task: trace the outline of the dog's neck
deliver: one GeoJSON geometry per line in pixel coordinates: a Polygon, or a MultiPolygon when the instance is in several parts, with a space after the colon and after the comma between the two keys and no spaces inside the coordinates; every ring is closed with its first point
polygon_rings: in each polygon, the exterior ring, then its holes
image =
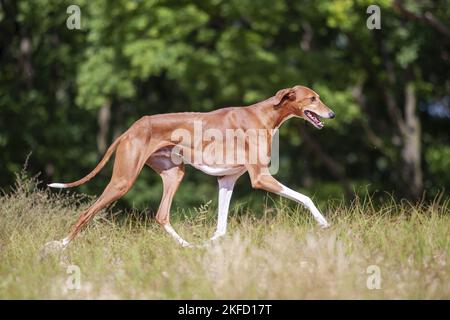
{"type": "Polygon", "coordinates": [[[287,120],[295,115],[291,108],[282,106],[275,106],[270,99],[265,100],[250,106],[254,111],[260,120],[262,125],[268,130],[273,129],[277,129],[287,120]]]}

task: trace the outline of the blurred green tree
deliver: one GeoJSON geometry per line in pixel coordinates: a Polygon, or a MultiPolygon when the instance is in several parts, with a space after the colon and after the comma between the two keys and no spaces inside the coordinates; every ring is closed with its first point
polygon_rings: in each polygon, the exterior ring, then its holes
{"type": "MultiPolygon", "coordinates": [[[[32,172],[43,172],[46,179],[71,181],[90,171],[111,141],[142,115],[182,111],[206,111],[225,106],[249,104],[273,95],[278,89],[298,84],[312,87],[337,114],[336,120],[330,121],[322,131],[316,131],[300,120],[291,120],[281,128],[281,166],[278,178],[295,187],[304,188],[326,199],[345,193],[349,199],[356,190],[369,184],[369,190],[384,190],[413,199],[421,196],[424,189],[430,197],[443,188],[449,189],[450,179],[445,173],[445,160],[449,153],[448,116],[437,116],[430,111],[430,106],[437,103],[448,111],[449,73],[449,37],[450,11],[447,1],[377,1],[381,11],[381,30],[371,30],[366,27],[368,0],[314,1],[270,1],[230,0],[188,1],[80,0],[82,30],[68,30],[65,25],[67,1],[15,1],[1,0],[0,5],[0,149],[0,159],[5,171],[0,180],[2,187],[10,184],[29,151],[33,151],[29,166],[32,172]]],[[[176,199],[183,205],[216,197],[210,178],[194,174],[176,199]],[[189,192],[198,187],[198,196],[189,192]]],[[[158,199],[160,186],[156,177],[145,172],[125,200],[130,204],[141,205],[158,199]]],[[[96,179],[80,190],[97,193],[104,184],[104,179],[96,179]]],[[[247,196],[250,187],[238,186],[238,195],[247,196]]]]}

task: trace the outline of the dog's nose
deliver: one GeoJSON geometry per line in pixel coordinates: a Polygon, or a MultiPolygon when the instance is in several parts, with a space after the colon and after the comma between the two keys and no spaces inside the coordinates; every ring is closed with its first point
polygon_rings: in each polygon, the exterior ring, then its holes
{"type": "Polygon", "coordinates": [[[330,112],[329,114],[329,118],[332,118],[330,119],[335,118],[335,113],[334,112],[330,112]]]}

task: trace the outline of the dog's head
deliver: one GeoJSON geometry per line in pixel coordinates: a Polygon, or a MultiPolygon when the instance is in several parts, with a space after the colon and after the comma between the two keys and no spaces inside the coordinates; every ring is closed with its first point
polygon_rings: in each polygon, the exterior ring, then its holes
{"type": "Polygon", "coordinates": [[[322,129],[324,125],[320,119],[321,118],[335,118],[335,113],[322,102],[318,94],[312,90],[303,86],[293,86],[295,87],[279,90],[273,98],[273,103],[276,108],[284,108],[289,111],[289,114],[305,119],[319,129],[322,129]]]}

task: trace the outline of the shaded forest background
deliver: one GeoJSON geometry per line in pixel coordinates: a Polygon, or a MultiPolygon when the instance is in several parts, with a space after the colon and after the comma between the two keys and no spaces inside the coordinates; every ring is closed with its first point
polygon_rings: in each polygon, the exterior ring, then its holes
{"type": "MultiPolygon", "coordinates": [[[[423,197],[431,199],[439,193],[448,198],[450,183],[449,99],[450,77],[450,7],[448,1],[390,1],[340,0],[336,1],[208,0],[189,1],[173,0],[150,1],[128,0],[106,1],[0,0],[0,187],[7,190],[31,153],[27,166],[29,174],[41,173],[42,182],[69,182],[81,178],[95,166],[110,143],[137,119],[144,115],[182,111],[206,111],[230,105],[247,105],[272,96],[279,89],[299,84],[311,87],[321,95],[322,100],[337,113],[336,119],[327,122],[324,130],[318,131],[299,118],[288,121],[280,130],[280,168],[277,179],[322,201],[345,197],[350,200],[355,194],[366,191],[414,200],[423,197]],[[66,27],[67,7],[74,4],[81,8],[81,30],[70,30],[66,27]],[[381,8],[381,30],[369,30],[365,24],[369,16],[365,10],[374,3],[381,8]]],[[[188,175],[174,201],[180,206],[197,205],[217,197],[215,179],[188,169],[188,175]]],[[[156,208],[161,195],[160,178],[149,169],[144,169],[136,184],[120,203],[123,207],[156,208]]],[[[99,194],[110,176],[112,160],[108,167],[89,183],[74,191],[99,194]]],[[[236,196],[244,202],[260,201],[263,192],[251,192],[247,176],[238,181],[236,196]]]]}

